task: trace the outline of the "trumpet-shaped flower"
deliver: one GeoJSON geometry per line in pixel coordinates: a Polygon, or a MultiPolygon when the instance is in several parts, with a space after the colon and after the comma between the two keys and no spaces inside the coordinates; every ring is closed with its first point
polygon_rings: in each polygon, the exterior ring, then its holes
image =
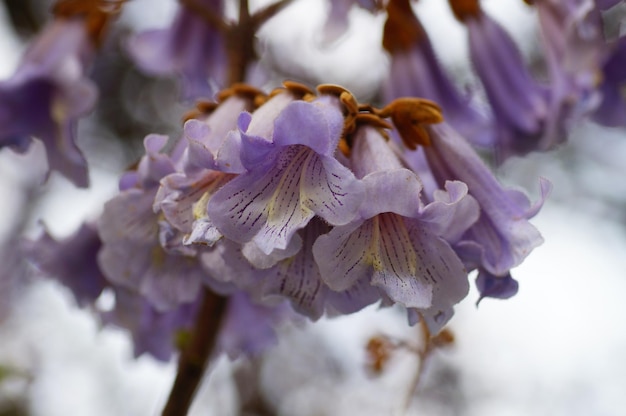
{"type": "Polygon", "coordinates": [[[10,79],[0,82],[0,148],[9,147],[18,152],[25,152],[29,147],[34,137],[42,141],[46,149],[49,171],[56,170],[65,176],[77,186],[84,187],[88,185],[87,163],[76,143],[77,119],[91,111],[96,101],[97,91],[94,83],[85,76],[86,69],[92,53],[92,45],[87,33],[86,23],[80,19],[57,19],[30,45],[15,73],[10,79]]]}
{"type": "Polygon", "coordinates": [[[481,146],[490,146],[494,144],[492,120],[482,111],[478,109],[468,94],[462,95],[440,64],[425,29],[415,15],[408,0],[393,0],[388,7],[388,18],[384,29],[383,46],[391,54],[390,71],[383,88],[384,97],[386,102],[402,97],[422,97],[436,102],[442,109],[443,115],[447,121],[474,144],[481,146]]]}
{"type": "Polygon", "coordinates": [[[153,203],[161,177],[174,171],[174,165],[167,155],[159,153],[168,138],[164,136],[150,135],[145,140],[146,154],[142,159],[136,173],[123,178],[122,182],[127,188],[105,204],[104,211],[99,222],[99,232],[103,245],[98,258],[100,268],[108,279],[115,284],[137,292],[145,297],[158,309],[164,311],[174,307],[181,303],[190,302],[195,298],[206,275],[197,258],[192,255],[182,255],[166,251],[160,243],[159,214],[153,212],[153,203]]]}
{"type": "Polygon", "coordinates": [[[274,267],[258,273],[259,287],[261,294],[261,299],[271,299],[277,297],[290,300],[294,310],[314,320],[320,318],[324,312],[331,314],[346,314],[353,313],[367,306],[380,300],[382,296],[380,289],[371,285],[368,279],[361,279],[349,287],[337,291],[330,288],[320,272],[319,261],[314,258],[313,249],[315,241],[323,234],[329,231],[330,227],[319,218],[315,216],[306,227],[297,232],[302,241],[302,249],[292,256],[277,263],[274,267]]]}
{"type": "MultiPolygon", "coordinates": [[[[569,0],[565,1],[541,0],[535,2],[542,31],[542,37],[546,59],[550,73],[550,111],[553,115],[551,124],[546,125],[546,130],[555,129],[544,134],[544,142],[551,137],[565,138],[567,132],[563,130],[582,116],[587,114],[597,106],[599,98],[596,90],[601,80],[602,65],[608,52],[604,39],[601,15],[594,0],[569,0]]],[[[552,143],[540,143],[540,148],[550,148],[552,143]]]]}
{"type": "Polygon", "coordinates": [[[593,115],[594,121],[606,126],[617,127],[626,125],[626,36],[623,36],[611,44],[612,48],[611,52],[604,63],[602,68],[603,76],[603,81],[599,88],[601,95],[601,102],[599,106],[595,111],[593,115]]]}
{"type": "Polygon", "coordinates": [[[262,156],[241,157],[247,171],[229,182],[213,195],[208,204],[209,217],[218,229],[228,238],[240,243],[254,242],[264,254],[269,254],[276,249],[286,249],[295,231],[305,226],[316,214],[334,225],[346,224],[354,217],[363,197],[363,186],[346,167],[340,164],[333,156],[343,128],[343,118],[338,108],[328,100],[320,99],[312,103],[297,101],[288,105],[275,120],[272,137],[263,137],[247,134],[248,129],[252,130],[249,115],[243,112],[240,122],[242,133],[242,153],[262,156]]]}
{"type": "MultiPolygon", "coordinates": [[[[149,74],[156,75],[179,75],[182,79],[182,86],[184,98],[188,100],[199,98],[211,98],[216,90],[216,86],[221,86],[226,76],[226,54],[223,37],[218,28],[211,24],[200,14],[185,5],[181,5],[174,21],[169,28],[152,30],[140,33],[131,39],[128,45],[128,49],[131,56],[142,70],[149,74]]],[[[221,0],[202,0],[197,2],[199,7],[203,7],[217,18],[221,20],[223,6],[221,0]]]]}
{"type": "Polygon", "coordinates": [[[436,332],[445,324],[444,313],[466,296],[469,287],[466,268],[445,238],[463,233],[478,217],[478,207],[475,201],[467,195],[467,187],[459,182],[446,183],[446,191],[437,192],[435,201],[425,207],[421,200],[422,186],[417,176],[409,170],[400,168],[400,164],[379,133],[372,127],[359,128],[352,154],[353,166],[358,176],[362,176],[366,187],[366,203],[362,206],[356,219],[346,225],[334,227],[329,233],[318,238],[313,248],[313,252],[325,283],[332,289],[338,291],[345,290],[364,278],[387,294],[391,300],[409,308],[416,308],[439,318],[433,321],[431,329],[436,332]]]}
{"type": "Polygon", "coordinates": [[[28,240],[23,243],[23,250],[26,257],[45,275],[57,280],[69,289],[73,294],[78,304],[84,306],[95,301],[109,284],[100,270],[97,263],[97,254],[102,245],[95,225],[85,223],[73,234],[65,239],[57,240],[46,231],[35,241],[28,240]]]}
{"type": "Polygon", "coordinates": [[[445,124],[429,127],[432,145],[423,147],[431,172],[441,187],[448,180],[458,180],[467,184],[470,195],[474,197],[480,206],[480,217],[462,238],[464,250],[464,260],[470,261],[472,267],[480,266],[495,275],[501,276],[520,263],[534,248],[542,243],[543,239],[537,229],[527,220],[536,214],[550,189],[550,185],[546,180],[541,181],[542,199],[533,207],[526,196],[520,191],[503,188],[492,173],[463,137],[445,124]]]}
{"type": "Polygon", "coordinates": [[[547,142],[554,144],[557,138],[542,138],[547,129],[548,122],[552,123],[555,115],[550,112],[550,94],[547,88],[536,81],[528,71],[518,48],[507,32],[489,16],[480,10],[477,0],[467,1],[449,0],[455,14],[468,28],[470,56],[473,66],[483,85],[497,124],[496,135],[496,145],[497,155],[500,161],[515,154],[522,155],[540,148],[540,143],[547,142]]]}

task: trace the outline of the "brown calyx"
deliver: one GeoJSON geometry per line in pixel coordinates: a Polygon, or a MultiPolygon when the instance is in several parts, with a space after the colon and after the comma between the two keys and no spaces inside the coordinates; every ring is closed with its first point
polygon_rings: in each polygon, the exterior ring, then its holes
{"type": "Polygon", "coordinates": [[[458,20],[462,22],[469,18],[476,18],[480,17],[481,11],[480,7],[479,0],[448,0],[453,13],[458,20]]]}
{"type": "Polygon", "coordinates": [[[438,105],[429,100],[417,98],[400,98],[393,101],[376,114],[381,117],[390,117],[406,147],[414,151],[418,145],[426,146],[430,146],[431,142],[430,137],[423,125],[439,123],[443,121],[442,110],[438,105]]]}
{"type": "Polygon", "coordinates": [[[120,12],[122,6],[126,0],[60,0],[53,6],[52,13],[58,18],[63,18],[67,19],[80,18],[84,19],[87,31],[91,40],[95,46],[101,45],[105,33],[108,27],[110,20],[120,12]]]}
{"type": "Polygon", "coordinates": [[[383,47],[390,53],[400,52],[409,50],[416,44],[426,36],[424,29],[414,13],[409,0],[390,0],[387,6],[387,19],[384,26],[383,35],[383,47]]]}

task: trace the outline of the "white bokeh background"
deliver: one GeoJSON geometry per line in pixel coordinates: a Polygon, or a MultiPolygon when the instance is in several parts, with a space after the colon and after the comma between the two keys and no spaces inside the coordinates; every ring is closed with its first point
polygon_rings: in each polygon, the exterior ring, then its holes
{"type": "MultiPolygon", "coordinates": [[[[485,299],[477,309],[475,290],[460,304],[450,326],[456,337],[454,345],[431,355],[416,396],[405,405],[412,393],[411,382],[419,365],[416,355],[398,350],[379,377],[366,372],[365,344],[372,336],[383,333],[411,343],[417,342],[417,328],[408,328],[400,311],[371,308],[352,316],[323,320],[314,325],[285,327],[280,343],[258,364],[262,394],[284,415],[428,415],[515,416],[520,415],[617,416],[626,414],[626,231],[626,132],[586,124],[576,127],[569,143],[553,152],[510,161],[498,172],[504,182],[524,187],[536,200],[540,175],[552,180],[554,191],[534,221],[546,240],[513,274],[520,283],[519,295],[505,301],[485,299]]],[[[161,364],[145,356],[134,360],[129,339],[122,330],[100,329],[88,311],[78,310],[67,292],[53,282],[36,283],[16,302],[12,315],[0,324],[0,365],[18,370],[19,375],[0,385],[0,398],[25,394],[32,415],[157,415],[167,395],[175,370],[174,364],[161,364]]],[[[317,0],[302,0],[263,29],[263,49],[281,64],[293,64],[293,55],[311,82],[342,82],[362,98],[372,94],[372,85],[383,76],[386,62],[377,45],[382,20],[356,11],[351,16],[355,26],[342,42],[324,53],[302,49],[316,39],[324,9],[313,7],[317,0]]],[[[49,196],[41,201],[37,211],[56,235],[67,234],[85,218],[95,218],[104,201],[115,192],[117,168],[96,163],[92,167],[92,190],[78,191],[53,174],[49,196]]],[[[443,0],[422,0],[418,7],[443,61],[465,82],[468,77],[463,29],[449,18],[443,0]]],[[[199,416],[236,414],[237,396],[232,374],[246,365],[221,358],[214,366],[191,412],[199,416]]],[[[23,169],[43,163],[41,153],[15,156],[5,150],[0,153],[0,195],[3,212],[12,213],[22,197],[14,182],[41,175],[42,168],[23,169]]],[[[534,53],[538,40],[532,13],[520,0],[484,0],[485,8],[509,28],[527,57],[534,53]]],[[[133,0],[123,17],[143,28],[161,25],[167,21],[172,2],[159,9],[148,0],[133,0]]],[[[13,36],[0,6],[0,78],[9,76],[23,47],[13,36]]],[[[39,226],[33,222],[27,231],[35,235],[39,226]]]]}

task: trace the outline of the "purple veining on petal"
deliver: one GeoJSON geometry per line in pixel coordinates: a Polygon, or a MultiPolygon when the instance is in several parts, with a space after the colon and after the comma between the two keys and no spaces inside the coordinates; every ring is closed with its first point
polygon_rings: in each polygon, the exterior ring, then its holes
{"type": "Polygon", "coordinates": [[[448,243],[438,233],[448,229],[450,224],[436,224],[440,222],[456,221],[455,214],[470,214],[470,221],[464,218],[458,221],[467,229],[477,216],[476,202],[463,203],[473,199],[463,192],[463,184],[451,184],[446,195],[438,195],[437,201],[424,207],[420,200],[421,184],[413,172],[403,168],[398,168],[399,162],[379,131],[368,127],[361,127],[355,135],[351,158],[355,171],[365,175],[363,181],[366,187],[366,204],[361,208],[359,217],[349,224],[335,227],[328,233],[319,237],[313,247],[313,253],[324,281],[331,289],[339,291],[345,290],[364,280],[377,287],[393,301],[410,308],[418,308],[423,311],[448,310],[465,296],[469,287],[464,266],[448,243]]]}
{"type": "MultiPolygon", "coordinates": [[[[312,103],[296,102],[287,105],[277,120],[272,142],[259,138],[241,143],[251,154],[256,147],[265,157],[256,164],[252,164],[249,157],[244,162],[248,170],[231,181],[214,194],[208,205],[209,216],[218,229],[228,238],[241,243],[252,241],[265,253],[269,254],[275,249],[285,249],[294,233],[305,226],[316,214],[335,225],[347,223],[354,217],[363,197],[363,186],[350,171],[331,156],[341,133],[341,116],[335,106],[323,100],[312,103]],[[301,129],[307,129],[304,135],[301,129]]],[[[244,121],[242,127],[250,132],[256,114],[244,121]]]]}

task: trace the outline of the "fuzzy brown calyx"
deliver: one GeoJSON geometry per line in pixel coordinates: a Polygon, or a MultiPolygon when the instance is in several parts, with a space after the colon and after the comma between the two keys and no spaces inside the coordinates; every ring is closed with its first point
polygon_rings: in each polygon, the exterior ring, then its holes
{"type": "Polygon", "coordinates": [[[381,110],[377,111],[377,115],[381,117],[390,117],[404,144],[411,150],[415,150],[418,145],[426,146],[430,146],[431,142],[430,137],[424,126],[428,124],[435,124],[443,121],[442,111],[440,107],[432,101],[424,99],[407,97],[394,100],[381,110]]]}
{"type": "Polygon", "coordinates": [[[481,14],[479,0],[448,0],[453,13],[457,20],[462,22],[470,18],[479,18],[481,14]]]}
{"type": "Polygon", "coordinates": [[[84,19],[87,31],[91,40],[95,46],[101,45],[105,33],[108,27],[110,20],[118,14],[126,0],[60,0],[52,7],[52,13],[58,18],[70,19],[79,18],[84,19]]]}
{"type": "Polygon", "coordinates": [[[388,16],[383,29],[383,47],[390,53],[395,53],[409,50],[416,44],[426,37],[425,30],[414,13],[409,0],[390,0],[387,6],[387,14],[388,16]]]}

